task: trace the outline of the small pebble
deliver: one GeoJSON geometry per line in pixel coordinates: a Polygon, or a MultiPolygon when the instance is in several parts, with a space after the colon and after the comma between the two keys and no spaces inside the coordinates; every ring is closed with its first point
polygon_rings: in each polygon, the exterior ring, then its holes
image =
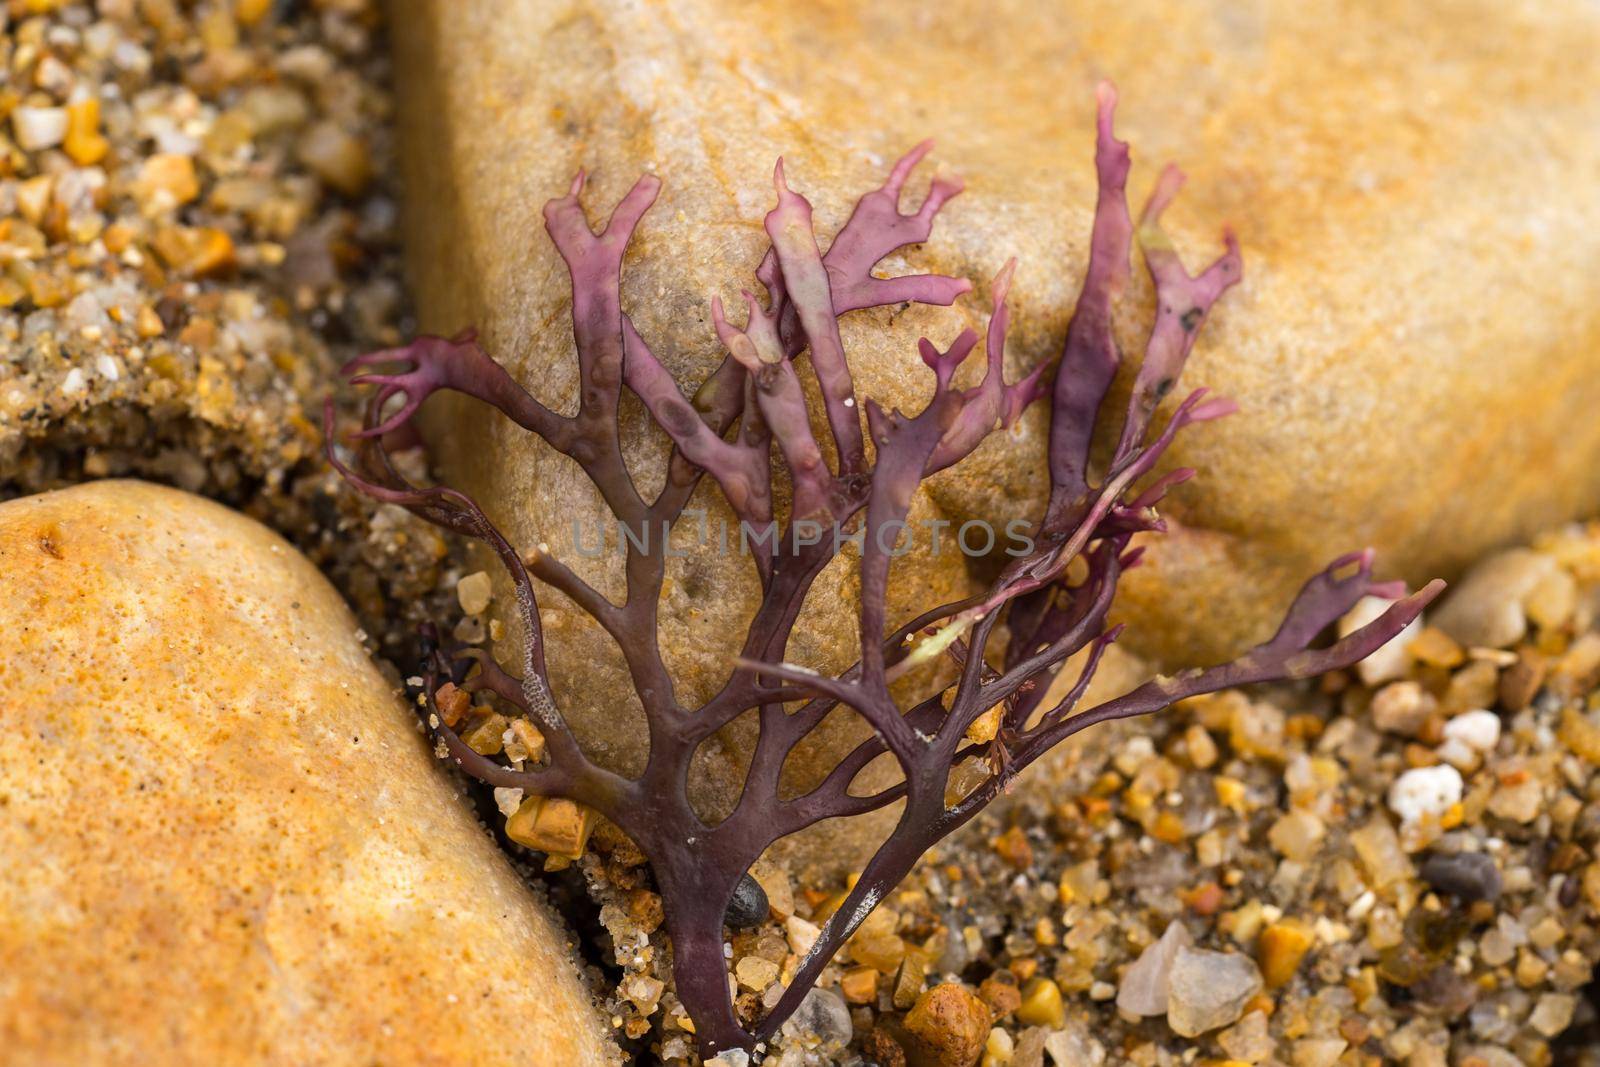
{"type": "Polygon", "coordinates": [[[11,116],[17,145],[25,151],[36,151],[56,146],[62,142],[67,132],[69,116],[66,109],[59,107],[18,106],[12,111],[11,116]]]}
{"type": "Polygon", "coordinates": [[[1116,1001],[1118,1008],[1131,1015],[1144,1017],[1164,1014],[1168,1010],[1169,994],[1169,976],[1178,952],[1192,944],[1192,937],[1182,922],[1172,921],[1161,938],[1147,947],[1123,975],[1116,1001]]]}
{"type": "Polygon", "coordinates": [[[1427,721],[1438,703],[1416,681],[1406,680],[1387,684],[1375,694],[1371,706],[1372,722],[1378,729],[1408,737],[1415,736],[1427,721]]]}
{"type": "Polygon", "coordinates": [[[1066,1020],[1061,990],[1056,982],[1046,977],[1036,977],[1021,991],[1021,1001],[1015,1012],[1018,1021],[1026,1025],[1039,1025],[1055,1028],[1061,1027],[1066,1020]]]}
{"type": "Polygon", "coordinates": [[[321,122],[312,126],[301,138],[297,151],[298,158],[326,184],[347,196],[359,195],[371,179],[372,168],[365,144],[333,122],[321,122]]]}
{"type": "Polygon", "coordinates": [[[1270,1034],[1266,1012],[1250,1011],[1237,1024],[1218,1035],[1218,1043],[1231,1059],[1250,1064],[1261,1063],[1270,1059],[1277,1045],[1270,1034]]]}
{"type": "Polygon", "coordinates": [[[1434,618],[1435,624],[1448,635],[1467,647],[1506,648],[1521,640],[1526,632],[1527,622],[1523,601],[1543,579],[1558,567],[1554,560],[1525,548],[1514,548],[1489,557],[1477,564],[1447,595],[1434,618]]]}
{"type": "Polygon", "coordinates": [[[1394,829],[1381,814],[1375,814],[1367,824],[1350,833],[1350,841],[1374,888],[1381,889],[1411,877],[1414,869],[1394,829]]]}
{"type": "Polygon", "coordinates": [[[1455,854],[1433,853],[1423,861],[1420,872],[1423,879],[1436,890],[1450,894],[1467,903],[1481,900],[1494,901],[1500,896],[1502,885],[1500,873],[1492,858],[1481,851],[1455,854]]]}
{"type": "Polygon", "coordinates": [[[1010,1064],[1015,1054],[1015,1041],[1007,1031],[999,1027],[994,1027],[990,1032],[983,1051],[983,1062],[986,1067],[1010,1064]]]}
{"type": "Polygon", "coordinates": [[[1573,1018],[1576,1007],[1576,997],[1569,994],[1548,993],[1540,997],[1529,1019],[1529,1025],[1546,1037],[1555,1037],[1567,1028],[1573,1018]]]}
{"type": "Polygon", "coordinates": [[[794,1013],[782,1024],[781,1031],[792,1038],[812,1038],[822,1051],[841,1049],[852,1038],[853,1026],[848,1007],[837,993],[821,988],[813,988],[807,993],[794,1013]]]}
{"type": "MultiPolygon", "coordinates": [[[[1412,660],[1409,646],[1422,630],[1423,623],[1420,614],[1398,634],[1357,664],[1356,671],[1364,685],[1373,686],[1404,676],[1412,660]]],[[[1367,596],[1360,599],[1338,622],[1338,634],[1343,637],[1381,617],[1394,602],[1377,596],[1367,596]]]]}
{"type": "Polygon", "coordinates": [[[777,917],[784,918],[794,913],[795,907],[792,885],[789,876],[782,867],[759,860],[750,870],[750,874],[761,886],[767,896],[770,908],[777,917]]]}
{"type": "Polygon", "coordinates": [[[662,981],[643,975],[631,975],[623,984],[622,989],[627,998],[634,1003],[642,1015],[652,1014],[658,1005],[666,986],[662,981]]]}
{"type": "Polygon", "coordinates": [[[1462,799],[1463,782],[1460,772],[1454,767],[1447,765],[1409,769],[1397,778],[1389,790],[1388,799],[1389,808],[1407,824],[1415,824],[1430,816],[1437,818],[1462,799]]]}
{"type": "Polygon", "coordinates": [[[912,1042],[913,1058],[927,1067],[970,1067],[981,1054],[991,1026],[991,1019],[987,1006],[973,993],[959,983],[943,983],[924,992],[904,1018],[905,1029],[912,1042]]]}
{"type": "Polygon", "coordinates": [[[492,584],[487,572],[479,571],[461,578],[457,584],[457,595],[460,608],[469,615],[476,615],[486,610],[492,600],[492,584]]]}
{"type": "Polygon", "coordinates": [[[777,964],[762,957],[754,955],[748,955],[740,958],[735,968],[735,976],[740,986],[760,993],[777,980],[779,972],[777,964]]]}
{"type": "Polygon", "coordinates": [[[1268,839],[1274,850],[1289,859],[1300,862],[1308,861],[1315,857],[1322,844],[1326,831],[1323,821],[1311,812],[1295,809],[1284,814],[1273,824],[1268,833],[1268,839]]]}
{"type": "Polygon", "coordinates": [[[878,972],[869,967],[857,967],[846,971],[839,980],[839,991],[847,1003],[862,1005],[873,1003],[876,999],[877,985],[879,976],[878,972]]]}
{"type": "Polygon", "coordinates": [[[1521,824],[1532,823],[1544,809],[1543,788],[1538,778],[1531,775],[1525,775],[1518,780],[1505,782],[1490,797],[1488,808],[1492,815],[1521,824]]]}
{"type": "Polygon", "coordinates": [[[193,201],[199,195],[199,184],[193,161],[188,155],[166,153],[152,156],[143,164],[133,190],[143,212],[152,217],[193,201]]]}
{"type": "Polygon", "coordinates": [[[1107,1062],[1105,1047],[1090,1034],[1082,1022],[1075,1021],[1065,1029],[1048,1032],[1044,1040],[1044,1051],[1049,1054],[1053,1067],[1096,1067],[1107,1062]]]}
{"type": "Polygon", "coordinates": [[[1443,740],[1437,749],[1440,757],[1458,768],[1469,769],[1475,766],[1484,755],[1492,751],[1498,743],[1501,731],[1501,722],[1496,713],[1479,709],[1465,712],[1450,719],[1442,728],[1443,740]]]}
{"type": "Polygon", "coordinates": [[[1261,933],[1257,945],[1257,958],[1264,982],[1270,989],[1286,985],[1293,977],[1313,943],[1313,934],[1304,923],[1289,918],[1272,924],[1261,933]]]}
{"type": "Polygon", "coordinates": [[[1341,1038],[1309,1038],[1295,1042],[1292,1057],[1292,1067],[1333,1067],[1348,1046],[1348,1042],[1341,1038]]]}
{"type": "Polygon", "coordinates": [[[820,927],[798,916],[791,915],[784,920],[786,938],[790,948],[796,955],[803,958],[815,944],[820,935],[820,927]]]}
{"type": "Polygon", "coordinates": [[[1233,1023],[1242,1016],[1245,1005],[1263,988],[1263,979],[1254,961],[1241,954],[1217,952],[1186,947],[1179,950],[1171,966],[1167,1019],[1174,1032],[1186,1037],[1194,1037],[1233,1023]]]}
{"type": "Polygon", "coordinates": [[[468,615],[462,617],[453,628],[452,635],[458,641],[464,644],[478,644],[482,642],[487,634],[483,619],[476,615],[468,615]]]}
{"type": "Polygon", "coordinates": [[[748,873],[744,873],[737,884],[725,914],[725,923],[732,928],[739,929],[754,927],[769,916],[768,898],[760,883],[748,873]]]}
{"type": "Polygon", "coordinates": [[[493,798],[499,811],[507,818],[513,815],[522,804],[524,797],[524,792],[521,788],[507,787],[494,787],[493,792],[493,798]]]}

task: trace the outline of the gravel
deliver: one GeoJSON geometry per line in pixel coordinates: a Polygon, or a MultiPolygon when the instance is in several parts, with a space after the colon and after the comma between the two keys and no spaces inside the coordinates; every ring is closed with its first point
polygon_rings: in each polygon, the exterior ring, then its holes
{"type": "Polygon", "coordinates": [[[0,500],[96,478],[133,476],[172,484],[237,506],[287,535],[338,583],[379,648],[403,658],[419,621],[447,610],[453,547],[429,527],[345,491],[320,457],[320,411],[340,362],[359,352],[396,343],[411,330],[400,288],[390,125],[389,65],[376,0],[274,5],[257,0],[180,6],[167,0],[101,0],[12,4],[0,55],[0,402],[0,500]]]}

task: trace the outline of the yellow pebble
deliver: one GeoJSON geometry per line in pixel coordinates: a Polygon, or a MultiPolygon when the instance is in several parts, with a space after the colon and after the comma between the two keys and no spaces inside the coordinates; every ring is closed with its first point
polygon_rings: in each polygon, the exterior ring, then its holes
{"type": "Polygon", "coordinates": [[[241,23],[247,26],[255,24],[260,21],[272,10],[272,0],[236,0],[234,7],[234,17],[241,23]]]}
{"type": "Polygon", "coordinates": [[[510,721],[504,716],[481,707],[474,710],[474,716],[469,727],[460,733],[461,740],[473,750],[481,755],[490,756],[499,754],[503,748],[503,737],[510,721]]]}
{"type": "Polygon", "coordinates": [[[30,223],[36,226],[41,223],[50,202],[54,181],[53,177],[46,175],[41,175],[21,182],[16,187],[15,200],[18,212],[30,223]]]}
{"type": "Polygon", "coordinates": [[[852,938],[849,944],[852,959],[859,964],[872,968],[881,974],[892,974],[900,965],[907,952],[903,939],[892,933],[862,931],[852,938]]]}
{"type": "Polygon", "coordinates": [[[595,821],[594,811],[565,797],[528,797],[506,821],[506,834],[520,844],[571,860],[581,858],[595,821]]]}
{"type": "Polygon", "coordinates": [[[1600,764],[1600,727],[1590,718],[1575,708],[1569,706],[1563,709],[1562,721],[1558,730],[1558,738],[1570,751],[1591,764],[1600,764]]]}
{"type": "Polygon", "coordinates": [[[1022,1001],[1014,1013],[1018,1021],[1028,1026],[1045,1026],[1057,1030],[1065,1025],[1065,1011],[1060,987],[1051,978],[1039,977],[1029,981],[1022,991],[1022,1001]]]}
{"type": "Polygon", "coordinates": [[[1182,818],[1171,810],[1163,810],[1158,814],[1149,830],[1151,836],[1165,843],[1174,845],[1181,844],[1185,839],[1185,832],[1182,818]]]}
{"type": "Polygon", "coordinates": [[[1032,866],[1034,857],[1031,846],[1025,834],[1019,826],[1013,826],[991,842],[994,851],[1009,865],[1019,870],[1025,870],[1032,866]]]}
{"type": "Polygon", "coordinates": [[[223,231],[210,227],[195,227],[167,226],[158,231],[152,245],[164,263],[172,269],[198,277],[214,275],[230,270],[235,262],[235,251],[231,238],[223,231]]]}
{"type": "Polygon", "coordinates": [[[146,159],[133,186],[133,191],[144,213],[152,217],[188,203],[199,195],[199,182],[191,158],[182,154],[160,153],[146,159]]]}
{"type": "Polygon", "coordinates": [[[1423,664],[1448,669],[1458,666],[1465,661],[1465,653],[1460,645],[1440,629],[1430,626],[1423,629],[1408,646],[1409,653],[1423,664]]]}
{"type": "Polygon", "coordinates": [[[1214,787],[1219,802],[1233,810],[1241,811],[1246,794],[1246,789],[1242,782],[1227,776],[1219,775],[1214,780],[1214,787]]]}
{"type": "Polygon", "coordinates": [[[136,321],[136,329],[139,336],[146,339],[158,336],[165,332],[165,326],[158,314],[148,305],[142,305],[137,312],[136,321]]]}
{"type": "Polygon", "coordinates": [[[1257,956],[1264,982],[1268,988],[1279,988],[1291,980],[1312,945],[1313,939],[1311,932],[1304,923],[1290,918],[1270,925],[1261,932],[1257,946],[1257,956]]]}
{"type": "Polygon", "coordinates": [[[991,741],[997,736],[1004,709],[1003,704],[997,704],[972,721],[966,732],[966,739],[978,745],[991,741]]]}
{"type": "Polygon", "coordinates": [[[851,969],[840,980],[840,993],[847,1002],[854,1004],[869,1004],[875,1000],[878,976],[878,972],[871,968],[863,966],[851,969]]]}
{"type": "Polygon", "coordinates": [[[68,126],[63,143],[63,150],[79,166],[90,166],[101,161],[109,151],[109,141],[99,132],[100,114],[100,101],[95,98],[86,98],[68,106],[68,126]]]}
{"type": "Polygon", "coordinates": [[[545,751],[545,743],[542,733],[528,720],[520,717],[511,721],[509,728],[515,740],[521,745],[524,754],[519,757],[537,763],[541,761],[545,751]]]}

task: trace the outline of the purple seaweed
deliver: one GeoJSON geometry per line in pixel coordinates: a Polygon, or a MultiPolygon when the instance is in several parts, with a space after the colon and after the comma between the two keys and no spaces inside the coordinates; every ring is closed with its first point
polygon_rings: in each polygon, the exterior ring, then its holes
{"type": "Polygon", "coordinates": [[[576,414],[560,416],[528,393],[467,333],[359,356],[345,369],[354,383],[375,386],[351,464],[335,445],[331,403],[326,418],[330,461],[359,490],[489,546],[506,567],[515,589],[524,637],[518,677],[477,649],[432,652],[425,671],[430,732],[469,776],[531,795],[566,797],[595,809],[627,833],[647,857],[664,903],[677,993],[692,1018],[702,1053],[754,1048],[791,1015],[840,947],[929,848],[974,817],[1024,769],[1070,735],[1100,722],[1152,713],[1190,696],[1255,682],[1302,678],[1357,662],[1399,633],[1442,588],[1438,581],[1407,597],[1399,584],[1373,582],[1370,550],[1339,558],[1304,584],[1274,636],[1230,663],[1157,677],[1094,708],[1077,708],[1104,650],[1120,632],[1106,623],[1120,575],[1139,561],[1133,538],[1163,530],[1155,508],[1189,470],[1148,477],[1178,431],[1234,409],[1197,389],[1177,405],[1159,433],[1150,428],[1214,302],[1241,277],[1241,257],[1230,234],[1225,254],[1197,276],[1188,275],[1158,222],[1183,179],[1165,170],[1135,230],[1125,199],[1129,149],[1113,137],[1114,91],[1100,87],[1095,158],[1099,189],[1084,285],[1059,360],[1007,385],[1002,365],[1012,262],[995,278],[981,383],[962,391],[951,382],[979,339],[968,330],[942,350],[924,339],[918,351],[935,378],[932,399],[914,416],[858,401],[837,319],[853,310],[908,301],[947,306],[971,288],[967,281],[934,275],[881,278],[871,272],[890,251],[928,239],[936,213],[962,186],[938,177],[915,213],[900,211],[902,187],[931,145],[918,145],[864,198],[824,253],[815,238],[810,206],[775,169],[776,205],[765,219],[772,247],[755,271],[768,299],[746,293],[742,328],[713,300],[713,325],[728,355],[689,400],[627,318],[619,293],[624,254],[660,183],[642,177],[595,234],[580,204],[584,174],[544,209],[547,228],[572,277],[574,331],[581,386],[576,414]],[[620,523],[643,532],[677,521],[703,473],[711,475],[738,519],[773,536],[754,541],[762,599],[720,691],[698,709],[679,704],[658,643],[657,620],[666,556],[660,539],[627,540],[626,599],[616,604],[548,552],[519,553],[465,493],[408,484],[390,462],[383,442],[439,389],[485,401],[583,467],[620,523]],[[893,543],[921,481],[963,459],[1042,396],[1050,395],[1049,496],[1028,554],[1010,561],[986,593],[898,622],[885,617],[893,543]],[[826,819],[863,814],[902,802],[899,817],[769,1013],[747,1031],[729,1003],[724,912],[743,874],[773,842],[826,819]],[[558,589],[599,622],[622,650],[645,712],[651,749],[643,774],[629,779],[588,759],[567,727],[548,684],[535,583],[558,589]],[[796,523],[822,521],[861,532],[859,662],[836,678],[780,661],[805,596],[839,541],[795,536],[796,523]],[[519,770],[473,751],[431,705],[443,680],[460,676],[463,656],[477,663],[464,687],[492,693],[531,719],[548,743],[542,762],[519,770]],[[1135,235],[1156,289],[1156,315],[1110,457],[1097,474],[1090,443],[1110,433],[1108,391],[1122,361],[1112,334],[1112,308],[1126,283],[1135,235]],[[738,804],[721,822],[705,821],[689,802],[689,759],[703,740],[752,711],[760,732],[738,804]],[[867,721],[873,733],[808,792],[784,797],[778,779],[785,757],[840,705],[867,721]],[[668,480],[653,501],[641,496],[623,461],[617,408],[625,385],[673,441],[668,480]],[[956,663],[954,678],[907,709],[890,694],[893,680],[939,656],[956,663]],[[1366,595],[1395,600],[1378,620],[1324,647],[1312,643],[1366,595]],[[830,467],[792,361],[808,351],[837,463],[830,467]],[[850,791],[858,772],[885,752],[899,764],[899,781],[865,796],[850,791]],[[1080,675],[1058,703],[1041,706],[1063,664],[1087,649],[1080,675]],[[775,515],[771,480],[774,449],[793,486],[790,514],[775,515]],[[946,797],[955,766],[983,769],[962,796],[946,797]],[[991,740],[968,736],[976,720],[1001,707],[991,740]]]}

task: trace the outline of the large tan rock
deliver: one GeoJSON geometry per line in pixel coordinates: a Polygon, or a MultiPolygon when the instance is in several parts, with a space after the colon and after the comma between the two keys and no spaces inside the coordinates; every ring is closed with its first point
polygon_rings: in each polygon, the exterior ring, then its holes
{"type": "Polygon", "coordinates": [[[102,482],[0,505],[0,727],[0,1059],[36,1065],[97,1064],[603,1064],[613,1059],[557,918],[528,893],[431,758],[404,708],[365,654],[346,606],[309,563],[266,528],[197,497],[136,482],[102,482]]]}
{"type": "MultiPolygon", "coordinates": [[[[1134,145],[1134,190],[1147,189],[1160,163],[1180,160],[1191,181],[1169,218],[1180,245],[1196,264],[1216,251],[1222,223],[1239,230],[1246,278],[1215,310],[1184,380],[1237,398],[1242,415],[1189,432],[1173,457],[1203,472],[1174,502],[1175,531],[1128,581],[1122,609],[1133,645],[1168,662],[1212,658],[1265,634],[1301,579],[1340,551],[1374,544],[1387,570],[1417,582],[1600,501],[1600,313],[1590,283],[1600,263],[1600,73],[1600,10],[1583,0],[1468,0],[1444,16],[1428,1],[1240,4],[1224,0],[1041,4],[1026,1],[749,3],[724,0],[398,0],[398,44],[410,256],[424,327],[443,333],[476,323],[489,349],[552,405],[575,403],[566,275],[542,230],[541,207],[581,165],[591,170],[590,213],[601,217],[643,169],[666,182],[628,261],[623,303],[680,381],[696,381],[720,358],[705,301],[751,284],[776,154],[828,230],[917,138],[938,136],[937,158],[968,180],[926,245],[887,265],[972,276],[980,291],[955,307],[851,315],[843,332],[864,391],[891,402],[916,402],[930,387],[912,344],[923,331],[942,342],[983,317],[986,279],[1016,254],[1012,375],[1057,352],[1082,272],[1092,204],[1092,88],[1112,76],[1123,92],[1119,131],[1134,145]]],[[[601,514],[580,472],[510,425],[445,404],[432,433],[447,476],[480,496],[516,540],[570,552],[569,518],[601,514]]],[[[1033,515],[1042,494],[1043,410],[934,483],[918,507],[954,520],[1033,515]]],[[[628,722],[626,678],[595,629],[566,618],[550,634],[555,687],[583,735],[621,764],[638,766],[642,733],[628,722]]],[[[719,563],[679,572],[662,632],[689,698],[719,680],[753,594],[719,563]]],[[[833,666],[850,631],[850,582],[827,578],[794,658],[833,666]]],[[[963,585],[964,561],[949,555],[900,583],[907,609],[963,585]]],[[[643,483],[658,484],[662,440],[635,411],[625,429],[643,483]]],[[[1150,294],[1139,270],[1121,326],[1128,351],[1138,351],[1150,294]]],[[[708,782],[734,783],[748,736],[735,736],[708,782]]],[[[849,739],[844,729],[814,758],[822,763],[849,739]]],[[[580,567],[615,581],[615,560],[580,567]]]]}

